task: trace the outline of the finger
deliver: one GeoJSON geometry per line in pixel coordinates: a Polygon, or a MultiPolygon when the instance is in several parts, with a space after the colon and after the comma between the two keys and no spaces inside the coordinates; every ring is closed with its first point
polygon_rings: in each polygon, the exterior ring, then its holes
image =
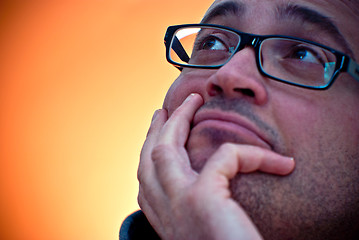
{"type": "Polygon", "coordinates": [[[161,223],[160,219],[158,215],[152,206],[154,204],[149,204],[149,202],[146,198],[141,187],[140,186],[138,198],[138,203],[141,209],[145,215],[150,224],[158,231],[160,229],[161,223]]]}
{"type": "Polygon", "coordinates": [[[155,171],[153,162],[151,158],[151,154],[153,147],[157,142],[161,130],[167,119],[167,110],[157,110],[154,114],[151,123],[150,127],[147,134],[146,139],[142,148],[140,156],[140,161],[138,169],[137,175],[139,182],[138,204],[141,208],[152,225],[157,227],[157,228],[161,225],[157,214],[153,207],[154,203],[156,205],[161,199],[166,199],[162,190],[162,188],[157,179],[156,173],[155,171]]]}
{"type": "Polygon", "coordinates": [[[151,157],[151,153],[154,146],[157,142],[161,130],[167,119],[167,111],[162,109],[159,109],[154,113],[148,133],[140,154],[140,161],[138,170],[137,175],[138,175],[138,179],[141,183],[145,175],[153,174],[154,170],[153,163],[151,157]]]}
{"type": "Polygon", "coordinates": [[[231,179],[238,173],[247,173],[256,171],[260,171],[272,174],[282,175],[286,175],[293,171],[295,164],[293,158],[287,157],[266,149],[254,146],[236,144],[226,143],[221,146],[212,156],[208,161],[201,174],[206,175],[206,179],[214,179],[214,176],[223,176],[227,179],[231,179]]]}
{"type": "Polygon", "coordinates": [[[159,144],[173,144],[177,146],[184,146],[187,139],[190,128],[191,122],[195,113],[198,109],[203,103],[202,97],[198,94],[190,94],[184,101],[172,114],[164,126],[162,132],[161,136],[159,140],[159,144]]]}
{"type": "Polygon", "coordinates": [[[185,148],[185,143],[187,140],[190,129],[190,124],[197,109],[202,105],[203,101],[200,95],[196,94],[191,94],[173,113],[161,130],[161,135],[159,136],[158,145],[155,146],[152,152],[152,157],[158,178],[164,189],[169,195],[175,194],[178,189],[184,187],[193,180],[196,175],[191,168],[186,149],[185,148]]]}

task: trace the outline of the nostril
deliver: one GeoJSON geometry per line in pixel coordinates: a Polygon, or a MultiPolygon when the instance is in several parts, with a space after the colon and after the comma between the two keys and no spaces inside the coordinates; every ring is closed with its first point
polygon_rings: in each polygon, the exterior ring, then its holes
{"type": "Polygon", "coordinates": [[[211,84],[208,91],[209,95],[212,96],[219,95],[223,93],[223,89],[219,86],[215,84],[211,84]]]}
{"type": "Polygon", "coordinates": [[[253,90],[246,88],[235,88],[233,89],[235,92],[239,92],[246,96],[253,97],[255,97],[255,94],[253,90]]]}

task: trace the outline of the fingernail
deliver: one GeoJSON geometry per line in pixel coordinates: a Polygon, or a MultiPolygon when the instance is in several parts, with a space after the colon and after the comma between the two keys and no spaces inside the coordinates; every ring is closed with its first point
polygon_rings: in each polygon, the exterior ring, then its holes
{"type": "Polygon", "coordinates": [[[189,101],[192,97],[196,95],[195,93],[191,93],[185,100],[184,102],[185,102],[189,101]]]}

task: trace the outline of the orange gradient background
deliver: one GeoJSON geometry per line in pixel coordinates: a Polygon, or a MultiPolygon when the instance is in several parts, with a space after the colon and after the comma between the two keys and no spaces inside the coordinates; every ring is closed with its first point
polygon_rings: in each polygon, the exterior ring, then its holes
{"type": "Polygon", "coordinates": [[[179,1],[157,0],[84,0],[22,1],[2,0],[0,4],[0,194],[0,240],[69,240],[76,239],[97,240],[118,239],[119,228],[125,216],[138,209],[136,173],[140,152],[153,112],[161,106],[166,91],[179,72],[165,61],[163,38],[167,25],[198,22],[213,0],[183,0],[179,1]]]}

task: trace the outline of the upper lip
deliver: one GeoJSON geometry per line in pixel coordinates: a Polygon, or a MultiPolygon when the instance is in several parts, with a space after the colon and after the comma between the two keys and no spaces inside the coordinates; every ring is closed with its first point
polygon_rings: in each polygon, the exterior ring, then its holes
{"type": "Polygon", "coordinates": [[[214,109],[202,109],[197,112],[194,117],[193,122],[193,127],[194,127],[201,122],[208,120],[215,120],[233,123],[241,127],[246,129],[254,134],[267,145],[269,149],[273,148],[268,138],[263,130],[261,131],[257,125],[246,118],[236,113],[230,112],[226,112],[214,109]]]}

